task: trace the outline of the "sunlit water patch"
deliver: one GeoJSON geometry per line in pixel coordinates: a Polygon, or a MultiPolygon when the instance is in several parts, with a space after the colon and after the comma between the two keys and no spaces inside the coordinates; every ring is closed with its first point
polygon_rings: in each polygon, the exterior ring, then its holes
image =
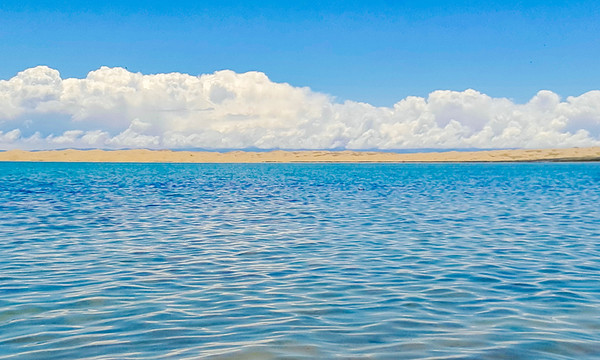
{"type": "Polygon", "coordinates": [[[369,164],[357,165],[215,164],[89,164],[1,163],[0,172],[0,359],[413,359],[436,358],[485,359],[582,359],[600,357],[600,164],[369,164]]]}

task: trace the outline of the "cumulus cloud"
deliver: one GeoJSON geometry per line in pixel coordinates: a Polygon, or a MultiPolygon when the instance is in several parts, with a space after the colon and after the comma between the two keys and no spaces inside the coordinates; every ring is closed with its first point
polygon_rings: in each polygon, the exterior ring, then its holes
{"type": "Polygon", "coordinates": [[[517,104],[506,98],[493,98],[471,89],[460,92],[442,90],[433,92],[426,98],[410,96],[389,107],[376,107],[369,104],[351,101],[337,104],[331,96],[312,91],[308,88],[273,82],[263,73],[251,72],[240,74],[228,70],[197,76],[178,73],[146,75],[130,72],[125,69],[103,67],[89,73],[85,79],[70,78],[62,79],[58,71],[45,66],[38,66],[19,73],[9,80],[0,80],[0,149],[102,148],[192,148],[221,149],[247,148],[282,149],[367,149],[559,147],[600,145],[600,91],[591,91],[580,96],[563,99],[553,92],[541,91],[525,104],[517,104]]]}

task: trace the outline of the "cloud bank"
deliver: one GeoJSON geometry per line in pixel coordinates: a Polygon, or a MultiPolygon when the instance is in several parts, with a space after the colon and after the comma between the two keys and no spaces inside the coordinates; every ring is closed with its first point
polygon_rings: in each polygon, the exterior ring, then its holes
{"type": "Polygon", "coordinates": [[[21,72],[9,80],[0,80],[0,149],[107,148],[169,148],[242,149],[246,148],[281,149],[341,149],[492,148],[538,148],[600,145],[600,91],[591,91],[579,96],[562,99],[551,91],[541,91],[525,104],[516,104],[505,98],[493,98],[471,89],[460,92],[442,90],[433,92],[426,98],[409,96],[390,107],[376,107],[369,104],[351,101],[336,103],[332,97],[306,88],[272,82],[264,73],[252,72],[240,74],[228,70],[197,76],[178,73],[146,75],[130,72],[125,69],[103,67],[89,73],[85,79],[70,78],[62,79],[58,71],[45,66],[38,66],[21,72]]]}

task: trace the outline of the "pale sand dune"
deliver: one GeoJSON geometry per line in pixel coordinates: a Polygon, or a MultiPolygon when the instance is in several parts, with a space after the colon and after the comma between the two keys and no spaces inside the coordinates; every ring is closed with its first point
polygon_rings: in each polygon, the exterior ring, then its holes
{"type": "Polygon", "coordinates": [[[95,150],[30,151],[12,150],[0,153],[0,161],[66,162],[154,162],[177,163],[228,163],[301,162],[398,162],[510,162],[533,161],[600,161],[600,147],[590,147],[588,148],[512,150],[477,151],[461,152],[455,151],[401,154],[395,153],[343,151],[282,151],[258,152],[236,151],[222,153],[216,152],[153,150],[140,149],[136,150],[117,150],[113,151],[95,150]]]}

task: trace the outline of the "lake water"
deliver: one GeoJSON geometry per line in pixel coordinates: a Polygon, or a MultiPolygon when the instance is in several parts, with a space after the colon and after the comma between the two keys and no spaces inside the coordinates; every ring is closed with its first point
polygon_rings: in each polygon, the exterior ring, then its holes
{"type": "Polygon", "coordinates": [[[110,164],[0,163],[0,359],[565,359],[600,358],[600,163],[460,164],[110,164]]]}

